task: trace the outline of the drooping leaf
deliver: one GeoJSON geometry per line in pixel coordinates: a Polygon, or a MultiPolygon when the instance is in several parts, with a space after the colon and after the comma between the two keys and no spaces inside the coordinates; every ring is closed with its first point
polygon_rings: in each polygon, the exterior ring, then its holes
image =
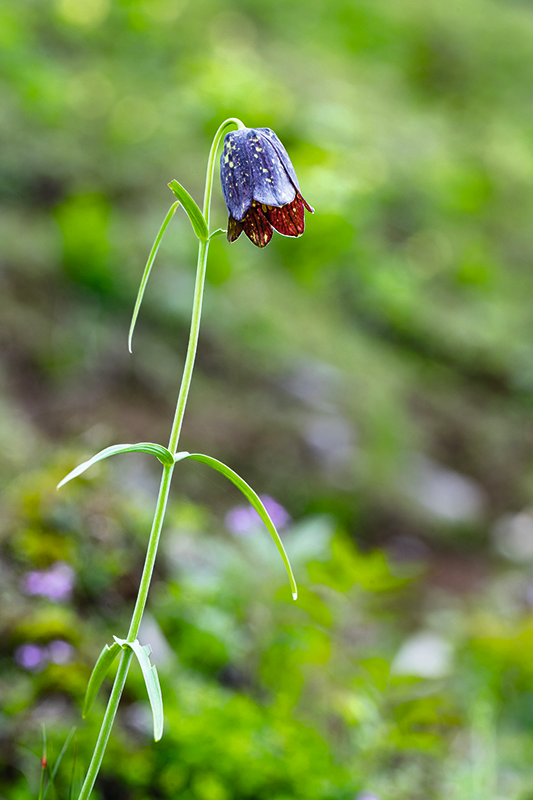
{"type": "Polygon", "coordinates": [[[130,354],[132,351],[132,339],[137,319],[145,290],[146,286],[151,270],[154,261],[163,237],[165,231],[180,203],[179,199],[172,205],[167,214],[156,237],[148,258],[144,271],[135,304],[129,331],[128,340],[128,347],[130,354]]]}
{"type": "Polygon", "coordinates": [[[57,487],[58,489],[71,480],[80,475],[93,465],[100,461],[113,455],[132,452],[144,452],[156,456],[164,466],[172,466],[174,462],[173,457],[169,450],[164,446],[153,443],[143,442],[134,444],[126,444],[114,445],[104,449],[90,459],[84,462],[71,471],[66,477],[61,480],[57,487]]]}
{"type": "Polygon", "coordinates": [[[137,658],[142,671],[152,711],[154,728],[154,740],[159,742],[163,733],[163,705],[160,685],[156,667],[150,663],[149,657],[151,653],[151,649],[150,645],[143,646],[136,640],[132,642],[114,637],[116,643],[122,647],[131,649],[137,658]]]}
{"type": "Polygon", "coordinates": [[[180,460],[190,459],[207,464],[224,475],[237,486],[246,497],[258,514],[270,533],[276,545],[284,563],[289,577],[293,599],[297,600],[297,587],[289,560],[282,542],[274,524],[261,500],[254,490],[236,473],[226,465],[214,458],[201,454],[193,454],[186,452],[180,452],[175,455],[176,464],[180,460]]]}
{"type": "Polygon", "coordinates": [[[120,651],[120,647],[115,641],[111,646],[105,645],[92,671],[87,688],[84,703],[82,715],[85,718],[89,712],[97,695],[101,685],[111,665],[120,651]]]}
{"type": "Polygon", "coordinates": [[[202,241],[207,241],[209,236],[208,231],[207,224],[202,212],[194,200],[184,187],[177,181],[177,180],[173,179],[168,185],[180,202],[188,215],[194,231],[197,237],[202,241]]]}

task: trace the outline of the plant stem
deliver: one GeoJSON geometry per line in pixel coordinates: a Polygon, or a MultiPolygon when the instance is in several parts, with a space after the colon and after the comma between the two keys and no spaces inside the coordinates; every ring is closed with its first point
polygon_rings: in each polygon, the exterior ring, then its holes
{"type": "Polygon", "coordinates": [[[79,800],[87,800],[91,793],[101,765],[120,699],[126,680],[129,668],[133,656],[133,652],[130,648],[123,650],[115,679],[94,751],[84,782],[79,795],[79,800]]]}
{"type": "Polygon", "coordinates": [[[174,466],[164,466],[163,473],[151,531],[142,575],[137,598],[127,637],[127,642],[134,642],[137,637],[144,612],[158,547],[159,539],[163,524],[174,466]]]}
{"type": "Polygon", "coordinates": [[[207,258],[209,243],[200,241],[199,248],[193,307],[189,340],[183,375],[171,432],[168,447],[171,453],[175,453],[177,448],[186,404],[191,382],[198,341],[201,315],[207,258]]]}
{"type": "MultiPolygon", "coordinates": [[[[205,277],[209,244],[208,240],[199,242],[199,246],[191,325],[185,364],[168,446],[170,452],[175,453],[178,445],[187,400],[191,383],[199,335],[205,277]]],[[[137,638],[146,603],[168,500],[174,466],[164,466],[142,575],[137,598],[130,625],[127,641],[132,642],[137,638]]],[[[132,649],[128,648],[123,650],[115,679],[94,751],[78,800],[88,800],[94,786],[105,752],[133,655],[132,649]]],[[[241,129],[245,127],[240,120],[232,118],[227,120],[221,125],[216,133],[209,153],[204,196],[203,213],[209,230],[211,198],[216,154],[220,142],[227,129],[234,125],[241,129]]]]}

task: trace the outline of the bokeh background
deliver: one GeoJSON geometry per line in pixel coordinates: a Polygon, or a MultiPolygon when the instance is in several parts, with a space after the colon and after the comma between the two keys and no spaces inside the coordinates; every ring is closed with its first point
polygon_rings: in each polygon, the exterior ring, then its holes
{"type": "MultiPolygon", "coordinates": [[[[196,241],[184,214],[175,216],[154,268],[130,357],[126,330],[146,256],[172,198],[166,183],[176,177],[200,202],[210,138],[226,116],[275,129],[291,154],[306,198],[316,209],[299,241],[275,236],[263,252],[243,237],[231,247],[221,236],[212,243],[201,341],[181,447],[222,459],[246,478],[274,509],[300,585],[300,599],[294,604],[275,548],[231,484],[199,464],[178,467],[141,641],[152,645],[165,699],[166,735],[153,745],[149,708],[140,672],[133,667],[96,792],[97,800],[531,800],[533,796],[533,153],[533,6],[524,0],[268,0],[3,0],[0,9],[0,339],[1,607],[0,620],[0,797],[11,800],[38,796],[41,724],[45,723],[52,765],[73,725],[78,732],[61,765],[54,796],[67,800],[72,773],[76,791],[96,738],[109,683],[86,722],[79,716],[87,679],[103,644],[126,633],[141,570],[159,476],[158,463],[135,453],[99,465],[58,493],[54,486],[72,467],[110,443],[144,441],[167,442],[183,362],[192,300],[196,241]]],[[[215,226],[226,224],[218,180],[214,200],[215,226]]]]}

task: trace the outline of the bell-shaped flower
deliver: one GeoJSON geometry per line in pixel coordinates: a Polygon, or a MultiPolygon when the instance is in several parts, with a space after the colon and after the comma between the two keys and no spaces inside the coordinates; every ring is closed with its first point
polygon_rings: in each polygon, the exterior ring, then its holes
{"type": "Polygon", "coordinates": [[[256,246],[265,247],[271,239],[273,228],[283,235],[297,237],[303,234],[305,228],[304,207],[313,214],[314,210],[302,197],[297,176],[286,150],[275,133],[270,128],[245,128],[226,134],[224,141],[224,148],[221,158],[221,179],[223,192],[229,215],[227,237],[230,242],[235,241],[243,231],[256,246]]]}

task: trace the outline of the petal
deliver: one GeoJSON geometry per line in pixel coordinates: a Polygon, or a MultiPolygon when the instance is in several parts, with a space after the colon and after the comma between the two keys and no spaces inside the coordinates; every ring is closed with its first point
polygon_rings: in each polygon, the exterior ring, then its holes
{"type": "Polygon", "coordinates": [[[228,242],[233,242],[237,240],[241,234],[244,226],[242,221],[238,221],[233,218],[230,213],[228,221],[227,236],[228,242]]]}
{"type": "Polygon", "coordinates": [[[293,166],[289,156],[285,148],[278,137],[272,129],[268,128],[259,128],[255,131],[260,134],[261,138],[268,140],[277,153],[278,156],[289,178],[298,192],[300,189],[299,183],[293,166]]]}
{"type": "Polygon", "coordinates": [[[250,240],[257,246],[261,248],[266,246],[272,237],[272,227],[268,219],[262,211],[260,206],[254,202],[243,222],[244,231],[250,240]]]}
{"type": "MultiPolygon", "coordinates": [[[[269,128],[258,128],[257,131],[272,144],[277,153],[282,164],[295,188],[300,195],[300,188],[297,176],[289,156],[285,148],[273,130],[269,128]]],[[[302,197],[302,200],[305,206],[310,213],[314,213],[314,208],[309,205],[306,200],[302,197]]]]}
{"type": "Polygon", "coordinates": [[[310,213],[314,213],[315,209],[309,205],[303,196],[299,195],[305,207],[310,213]]]}
{"type": "Polygon", "coordinates": [[[261,134],[261,130],[251,129],[247,133],[249,147],[253,184],[253,199],[259,203],[281,207],[294,199],[296,192],[295,186],[286,171],[277,151],[269,139],[261,134]]]}
{"type": "Polygon", "coordinates": [[[280,233],[285,236],[297,237],[303,234],[305,228],[303,200],[299,194],[292,202],[280,208],[273,207],[267,211],[267,215],[268,219],[274,228],[280,233]]]}
{"type": "Polygon", "coordinates": [[[243,129],[227,133],[224,140],[224,147],[220,163],[220,172],[223,194],[229,214],[237,221],[243,220],[252,203],[253,197],[253,184],[250,160],[251,152],[248,140],[249,129],[243,129]]]}

